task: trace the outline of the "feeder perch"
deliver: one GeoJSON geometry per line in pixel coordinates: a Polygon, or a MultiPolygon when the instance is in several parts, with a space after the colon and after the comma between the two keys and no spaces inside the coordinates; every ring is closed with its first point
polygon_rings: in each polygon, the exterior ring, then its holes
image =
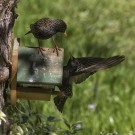
{"type": "Polygon", "coordinates": [[[63,65],[64,51],[61,47],[61,51],[59,51],[59,56],[57,56],[56,52],[53,52],[53,48],[44,48],[45,50],[44,52],[43,50],[44,56],[38,53],[38,51],[36,47],[19,47],[19,42],[15,38],[12,54],[12,66],[11,85],[11,104],[15,105],[18,98],[21,99],[25,99],[32,100],[30,99],[37,100],[50,100],[52,94],[53,95],[57,93],[54,90],[54,89],[56,85],[60,85],[62,83],[63,65]]]}

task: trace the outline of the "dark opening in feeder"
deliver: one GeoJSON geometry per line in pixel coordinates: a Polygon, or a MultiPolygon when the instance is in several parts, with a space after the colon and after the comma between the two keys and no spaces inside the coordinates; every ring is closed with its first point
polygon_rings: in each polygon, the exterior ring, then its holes
{"type": "Polygon", "coordinates": [[[14,106],[16,103],[17,98],[24,99],[44,100],[50,100],[51,95],[55,93],[54,91],[55,85],[59,85],[62,83],[63,65],[64,51],[61,47],[61,51],[59,51],[59,55],[58,57],[56,53],[53,53],[53,49],[49,48],[43,48],[45,49],[44,53],[44,57],[40,54],[38,54],[37,48],[23,47],[19,47],[19,44],[17,40],[15,40],[14,43],[12,55],[12,68],[11,87],[11,102],[14,106]]]}

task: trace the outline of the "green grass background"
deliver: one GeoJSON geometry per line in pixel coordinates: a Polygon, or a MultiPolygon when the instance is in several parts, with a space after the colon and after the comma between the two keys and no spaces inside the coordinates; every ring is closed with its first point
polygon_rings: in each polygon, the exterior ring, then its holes
{"type": "MultiPolygon", "coordinates": [[[[37,41],[32,34],[25,36],[24,35],[29,29],[29,25],[35,21],[43,17],[56,18],[61,18],[67,23],[68,27],[67,29],[68,37],[65,38],[63,35],[59,34],[57,35],[56,39],[59,44],[59,47],[63,47],[65,50],[65,64],[68,59],[71,53],[76,57],[89,56],[110,57],[118,54],[126,56],[126,60],[118,66],[108,70],[99,72],[91,77],[81,84],[73,86],[73,97],[69,100],[67,102],[64,108],[63,114],[59,113],[54,105],[53,100],[49,102],[42,102],[40,108],[39,103],[35,103],[35,107],[42,109],[43,112],[48,115],[53,115],[66,118],[72,123],[78,121],[82,121],[84,130],[79,134],[86,135],[97,135],[101,133],[99,132],[111,133],[115,131],[122,135],[128,135],[131,130],[135,133],[135,65],[134,61],[135,57],[135,1],[131,0],[70,0],[20,0],[17,7],[16,11],[19,16],[16,21],[14,29],[15,36],[22,38],[21,39],[21,46],[37,46],[37,41]],[[95,109],[88,108],[88,104],[92,104],[97,105],[95,109]]],[[[46,47],[52,47],[50,39],[43,42],[46,47]]]]}

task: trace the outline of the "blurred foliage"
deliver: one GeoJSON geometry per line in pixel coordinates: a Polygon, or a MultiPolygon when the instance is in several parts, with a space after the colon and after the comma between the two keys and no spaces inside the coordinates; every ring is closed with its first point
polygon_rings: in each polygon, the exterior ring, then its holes
{"type": "MultiPolygon", "coordinates": [[[[81,0],[77,1],[65,0],[28,0],[30,1],[23,0],[18,3],[18,7],[16,10],[19,16],[15,24],[14,30],[15,36],[20,37],[22,46],[37,46],[37,41],[32,34],[25,36],[24,35],[29,29],[29,25],[38,19],[43,17],[58,18],[64,19],[68,26],[67,30],[68,36],[66,39],[62,34],[57,34],[56,39],[59,45],[59,47],[63,47],[66,51],[65,52],[65,64],[69,57],[69,53],[72,53],[75,57],[90,56],[97,56],[108,57],[114,55],[120,54],[126,56],[126,60],[115,68],[100,72],[88,79],[83,83],[78,85],[74,85],[73,90],[73,98],[67,101],[62,115],[59,113],[53,103],[53,98],[51,102],[41,102],[41,106],[39,106],[39,102],[34,102],[33,106],[48,115],[66,117],[70,121],[76,121],[81,120],[83,124],[84,128],[81,135],[86,135],[90,134],[95,135],[102,133],[103,134],[109,134],[117,133],[121,135],[126,135],[130,132],[132,135],[135,131],[135,110],[134,106],[135,102],[135,66],[134,62],[135,56],[135,14],[135,1],[129,0],[81,0]]],[[[50,39],[43,41],[43,42],[46,47],[52,47],[50,39]]]]}
{"type": "Polygon", "coordinates": [[[54,116],[49,115],[49,116],[44,115],[41,111],[37,109],[37,110],[32,109],[31,103],[29,101],[27,102],[20,103],[18,102],[16,106],[16,107],[9,106],[7,109],[8,113],[8,117],[9,115],[10,117],[11,130],[9,135],[60,135],[58,134],[65,135],[75,135],[82,130],[82,123],[79,121],[75,123],[71,124],[65,119],[58,117],[60,118],[57,118],[54,116]],[[62,125],[64,125],[64,128],[60,128],[60,123],[64,123],[62,125]]]}

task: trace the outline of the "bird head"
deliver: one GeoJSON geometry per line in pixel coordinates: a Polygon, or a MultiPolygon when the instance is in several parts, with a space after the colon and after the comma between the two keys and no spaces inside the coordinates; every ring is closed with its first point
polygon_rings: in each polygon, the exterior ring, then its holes
{"type": "Polygon", "coordinates": [[[67,64],[68,68],[69,66],[70,72],[72,72],[76,71],[77,67],[78,67],[79,63],[77,59],[71,55],[69,60],[67,64]]]}
{"type": "Polygon", "coordinates": [[[67,27],[66,23],[62,20],[60,19],[56,19],[55,22],[56,25],[55,30],[58,32],[62,32],[66,37],[67,35],[66,31],[67,27]]]}

